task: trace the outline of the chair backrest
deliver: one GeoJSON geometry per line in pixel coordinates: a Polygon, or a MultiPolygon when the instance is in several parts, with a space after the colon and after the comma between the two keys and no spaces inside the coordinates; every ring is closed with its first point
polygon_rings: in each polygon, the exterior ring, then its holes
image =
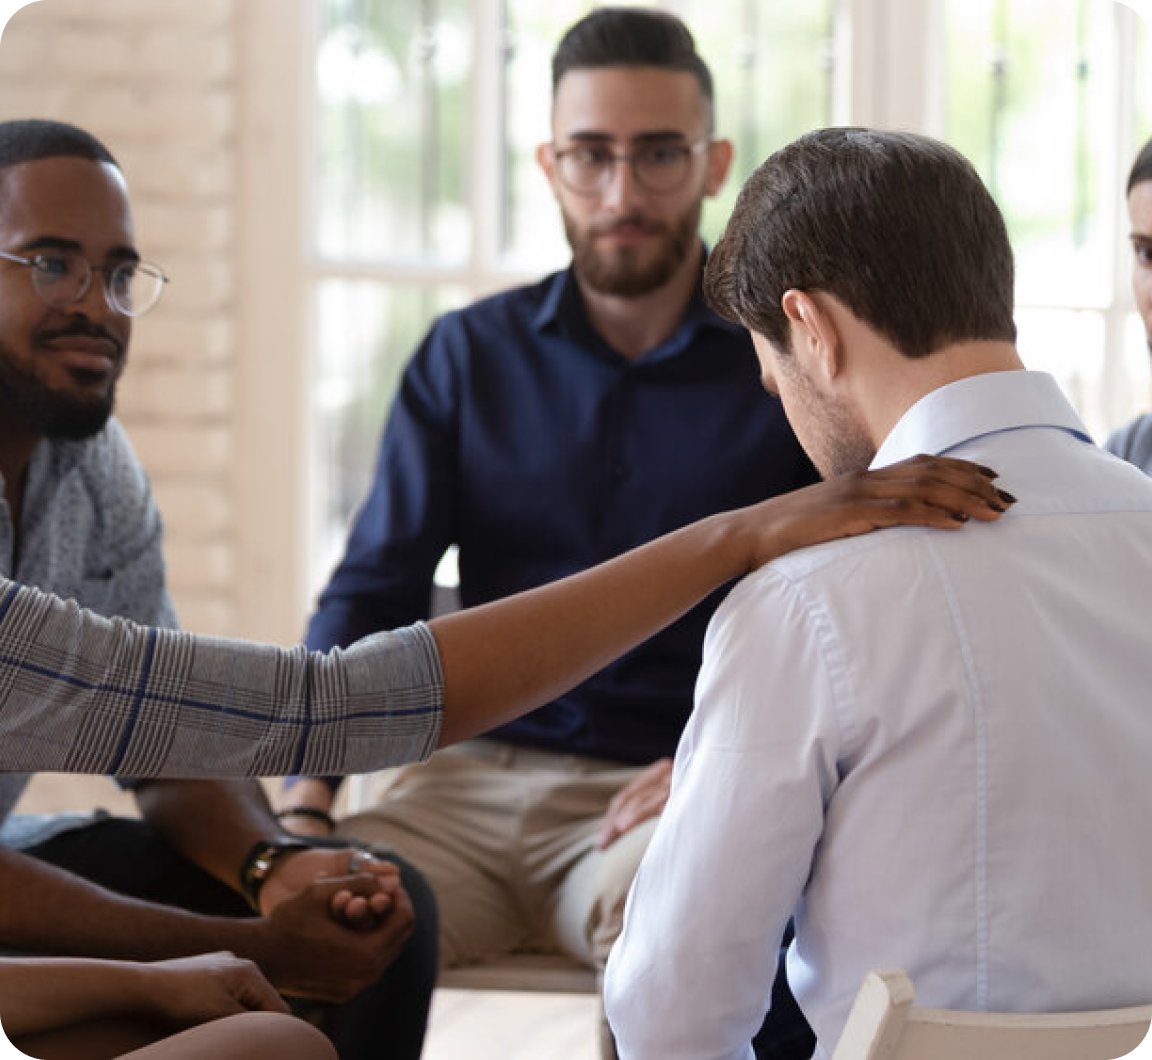
{"type": "Polygon", "coordinates": [[[963,1012],[915,1008],[912,981],[901,971],[881,971],[868,974],[858,995],[833,1056],[833,1060],[1110,1060],[1130,1054],[1145,1038],[1152,1018],[1152,1004],[1121,1009],[1036,1015],[963,1012]]]}

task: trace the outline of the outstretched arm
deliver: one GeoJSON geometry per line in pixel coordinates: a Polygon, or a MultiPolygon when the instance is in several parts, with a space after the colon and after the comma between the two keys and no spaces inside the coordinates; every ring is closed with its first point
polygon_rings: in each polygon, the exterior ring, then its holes
{"type": "Polygon", "coordinates": [[[962,460],[920,456],[882,469],[832,479],[746,508],[705,519],[582,573],[538,589],[433,620],[429,623],[438,644],[444,676],[444,716],[439,745],[466,739],[524,713],[566,691],[683,614],[711,591],[796,548],[902,524],[955,529],[969,518],[994,521],[1011,502],[992,485],[995,473],[962,460]]]}
{"type": "Polygon", "coordinates": [[[987,473],[966,462],[922,456],[881,470],[829,481],[746,509],[714,516],[574,577],[476,609],[445,616],[431,624],[374,636],[327,655],[143,628],[121,620],[103,620],[67,602],[0,581],[0,769],[108,772],[131,776],[215,777],[350,774],[426,757],[434,746],[470,737],[550,700],[669,623],[711,591],[793,548],[900,524],[956,528],[968,517],[992,521],[1007,507],[987,473]]]}

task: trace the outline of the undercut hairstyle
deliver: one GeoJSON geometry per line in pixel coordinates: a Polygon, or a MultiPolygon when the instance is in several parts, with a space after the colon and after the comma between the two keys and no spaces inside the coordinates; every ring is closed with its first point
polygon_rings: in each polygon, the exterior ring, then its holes
{"type": "Polygon", "coordinates": [[[671,71],[692,73],[697,80],[703,97],[711,108],[713,101],[713,83],[711,73],[696,49],[693,35],[681,20],[668,12],[638,7],[603,7],[594,10],[571,26],[562,37],[552,58],[552,85],[554,97],[564,75],[573,70],[619,67],[655,67],[671,71]]]}
{"type": "Polygon", "coordinates": [[[85,130],[64,122],[40,119],[21,119],[0,122],[0,170],[18,164],[56,157],[76,157],[119,166],[109,150],[97,139],[85,130]]]}
{"type": "Polygon", "coordinates": [[[764,161],[743,187],[723,235],[707,262],[703,286],[709,302],[723,316],[765,336],[780,351],[790,350],[788,322],[780,303],[789,289],[830,293],[907,357],[921,357],[956,341],[1015,340],[1013,257],[1003,217],[970,162],[948,145],[924,136],[858,128],[829,128],[810,132],[764,161]]]}
{"type": "Polygon", "coordinates": [[[1152,180],[1152,140],[1148,140],[1138,154],[1128,179],[1126,194],[1130,194],[1136,185],[1147,181],[1152,180]]]}

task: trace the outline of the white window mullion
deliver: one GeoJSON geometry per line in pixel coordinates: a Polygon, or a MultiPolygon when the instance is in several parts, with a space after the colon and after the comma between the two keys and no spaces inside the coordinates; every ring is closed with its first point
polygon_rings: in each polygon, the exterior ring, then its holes
{"type": "Polygon", "coordinates": [[[940,0],[841,0],[836,46],[841,74],[837,79],[834,107],[835,120],[839,123],[922,132],[938,132],[941,124],[940,86],[935,59],[939,37],[940,0]]]}
{"type": "Polygon", "coordinates": [[[1128,371],[1125,360],[1128,315],[1132,307],[1130,284],[1130,249],[1127,238],[1128,218],[1123,188],[1127,173],[1126,162],[1135,155],[1134,133],[1136,117],[1133,94],[1124,88],[1136,83],[1135,56],[1135,13],[1124,4],[1112,1],[1114,30],[1110,44],[1112,53],[1102,74],[1108,79],[1107,93],[1115,101],[1116,121],[1109,130],[1108,149],[1100,159],[1101,171],[1100,192],[1104,199],[1102,216],[1112,218],[1111,231],[1113,235],[1111,251],[1112,297],[1104,318],[1104,352],[1100,399],[1102,416],[1107,423],[1119,423],[1127,417],[1130,406],[1128,371]]]}
{"type": "Polygon", "coordinates": [[[236,215],[237,290],[234,439],[235,516],[237,539],[234,579],[236,604],[234,634],[291,644],[298,640],[306,599],[308,499],[301,469],[309,467],[307,388],[308,357],[305,199],[310,157],[300,119],[311,107],[310,4],[294,5],[286,17],[281,0],[248,0],[237,8],[239,38],[237,63],[240,105],[237,135],[240,173],[236,215]],[[275,48],[267,45],[267,27],[276,25],[275,48]]]}
{"type": "Polygon", "coordinates": [[[476,293],[492,287],[492,273],[497,270],[502,250],[504,219],[504,164],[506,136],[504,78],[505,29],[502,0],[472,0],[473,37],[473,61],[470,99],[468,193],[473,229],[473,238],[468,269],[468,288],[476,293]]]}

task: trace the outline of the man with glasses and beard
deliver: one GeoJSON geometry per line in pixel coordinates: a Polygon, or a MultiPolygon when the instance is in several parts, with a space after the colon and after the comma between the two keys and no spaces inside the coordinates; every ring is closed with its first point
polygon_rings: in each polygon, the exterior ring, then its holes
{"type": "MultiPolygon", "coordinates": [[[[732,161],[732,144],[715,136],[711,77],[685,25],[666,12],[602,7],[570,27],[553,56],[552,138],[536,155],[557,200],[573,257],[570,267],[535,284],[497,295],[438,319],[406,368],[383,435],[375,481],[307,631],[308,646],[322,650],[427,616],[435,567],[449,545],[458,545],[461,601],[469,607],[556,579],[699,518],[810,484],[817,478],[774,398],[762,392],[749,336],[705,307],[699,288],[706,252],[698,233],[703,199],[719,191],[732,161]]],[[[438,895],[442,964],[458,966],[517,949],[561,951],[600,969],[618,932],[628,887],[667,795],[671,757],[689,713],[705,627],[720,598],[715,595],[674,626],[547,707],[403,772],[374,806],[340,822],[336,833],[385,844],[420,866],[438,895]]],[[[334,783],[314,778],[291,782],[282,797],[282,819],[301,832],[328,832],[334,783]]]]}
{"type": "MultiPolygon", "coordinates": [[[[28,777],[0,773],[0,951],[149,961],[225,949],[254,961],[281,992],[323,1003],[312,1011],[345,1058],[377,1055],[386,1040],[389,1057],[419,1056],[435,970],[435,909],[424,881],[407,867],[335,846],[292,839],[279,827],[257,782],[167,780],[142,782],[135,790],[143,821],[80,816],[44,818],[10,815],[28,777]],[[337,895],[353,878],[375,895],[350,918],[337,895]]],[[[137,254],[124,176],[106,148],[84,131],[63,123],[31,120],[0,123],[0,574],[100,612],[154,626],[175,626],[175,615],[165,587],[160,520],[143,470],[112,413],[115,389],[125,364],[132,320],[154,307],[167,278],[137,254]]],[[[137,1028],[123,1028],[125,1037],[108,1039],[118,1054],[141,1044],[137,1028]]]]}

